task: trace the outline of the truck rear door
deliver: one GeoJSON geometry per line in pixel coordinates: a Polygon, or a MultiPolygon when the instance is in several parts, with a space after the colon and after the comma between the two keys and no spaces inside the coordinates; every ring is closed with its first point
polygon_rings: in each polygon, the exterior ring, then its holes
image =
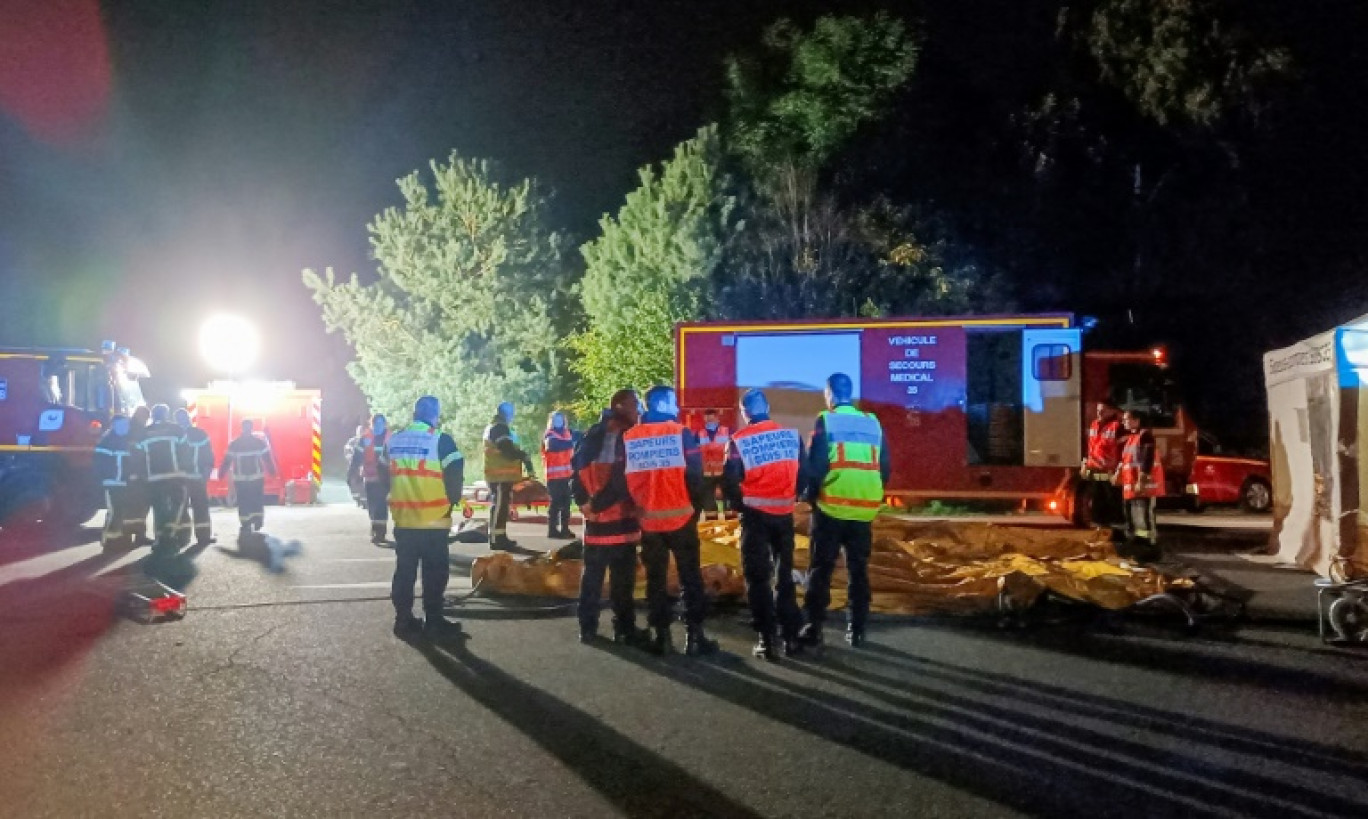
{"type": "Polygon", "coordinates": [[[1077,329],[1029,329],[1022,332],[1022,365],[1024,460],[1025,466],[1071,466],[1081,462],[1081,332],[1077,329]]]}

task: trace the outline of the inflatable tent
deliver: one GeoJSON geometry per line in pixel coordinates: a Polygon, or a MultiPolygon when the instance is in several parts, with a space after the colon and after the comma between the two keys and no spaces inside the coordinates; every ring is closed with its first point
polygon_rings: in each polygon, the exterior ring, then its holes
{"type": "Polygon", "coordinates": [[[1263,361],[1269,413],[1271,461],[1274,490],[1274,520],[1271,548],[1284,560],[1339,581],[1368,577],[1368,508],[1363,501],[1368,485],[1368,458],[1360,457],[1360,441],[1368,442],[1368,390],[1361,388],[1368,379],[1368,315],[1291,346],[1265,354],[1263,361]]]}

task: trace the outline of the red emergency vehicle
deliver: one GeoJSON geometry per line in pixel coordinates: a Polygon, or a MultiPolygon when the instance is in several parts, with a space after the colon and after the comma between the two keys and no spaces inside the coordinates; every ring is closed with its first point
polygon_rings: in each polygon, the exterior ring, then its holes
{"type": "MultiPolygon", "coordinates": [[[[212,382],[206,389],[187,389],[181,393],[195,425],[208,434],[217,458],[220,462],[229,442],[239,435],[242,420],[253,420],[255,432],[265,436],[270,443],[277,467],[277,475],[266,477],[265,496],[278,502],[289,503],[309,502],[322,480],[321,410],[322,398],[320,389],[298,389],[293,382],[223,382],[212,382]]],[[[211,501],[232,502],[232,479],[219,476],[216,468],[207,486],[211,501]]]]}
{"type": "Polygon", "coordinates": [[[0,526],[17,515],[56,524],[83,524],[102,506],[102,497],[92,469],[93,451],[110,417],[116,413],[130,414],[145,403],[138,380],[149,375],[144,363],[107,341],[100,352],[85,349],[0,347],[0,526]]]}
{"type": "Polygon", "coordinates": [[[854,380],[859,407],[876,414],[882,423],[894,465],[886,493],[892,506],[911,500],[952,499],[1027,501],[1075,519],[1087,519],[1075,484],[1088,424],[1098,401],[1107,398],[1123,409],[1143,409],[1149,416],[1165,468],[1168,495],[1182,496],[1198,435],[1167,374],[1162,350],[1127,352],[1083,351],[1083,331],[1069,314],[1026,315],[850,320],[682,323],[675,328],[676,378],[684,421],[697,427],[706,408],[719,409],[724,423],[738,427],[737,400],[745,390],[757,387],[766,390],[776,420],[807,432],[824,406],[823,391],[827,375],[843,371],[854,380]]]}

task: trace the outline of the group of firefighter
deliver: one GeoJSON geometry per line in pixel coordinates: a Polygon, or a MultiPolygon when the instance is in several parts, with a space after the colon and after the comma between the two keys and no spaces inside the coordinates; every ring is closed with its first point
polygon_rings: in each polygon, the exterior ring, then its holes
{"type": "MultiPolygon", "coordinates": [[[[668,567],[673,556],[684,609],[686,655],[709,654],[718,647],[704,632],[706,602],[700,560],[699,518],[718,510],[718,497],[739,515],[741,558],[753,626],[758,636],[753,655],[772,661],[821,644],[833,573],[843,551],[848,575],[847,643],[863,645],[871,598],[867,569],[872,548],[872,523],[882,509],[891,460],[879,420],[854,406],[852,379],[836,372],[825,383],[827,410],[818,416],[809,439],[771,419],[768,400],[762,390],[749,390],[739,402],[745,425],[733,432],[709,409],[700,430],[682,424],[675,390],[656,386],[642,397],[628,388],[616,393],[596,424],[581,435],[570,429],[563,412],[551,412],[540,448],[549,497],[548,538],[574,539],[569,526],[572,499],[583,513],[583,565],[578,604],[579,638],[587,644],[599,640],[600,604],[605,577],[608,583],[614,641],[662,655],[671,649],[672,612],[667,590],[668,567]],[[796,500],[810,503],[810,570],[801,608],[793,572],[796,500]],[[638,561],[645,567],[647,628],[637,628],[634,594],[638,561]]],[[[463,458],[451,437],[439,431],[440,403],[430,395],[417,401],[412,424],[391,436],[384,417],[376,415],[351,443],[349,478],[363,485],[362,496],[370,512],[372,543],[385,544],[388,512],[394,516],[396,567],[391,590],[397,636],[449,634],[461,628],[443,614],[453,510],[463,505],[463,458]],[[422,567],[424,619],[413,616],[414,586],[422,567]]],[[[1139,413],[1118,411],[1104,402],[1089,432],[1088,456],[1083,465],[1094,521],[1104,526],[1126,521],[1125,553],[1140,560],[1155,556],[1154,502],[1164,483],[1152,436],[1139,413]]],[[[533,474],[532,459],[513,433],[514,406],[503,402],[483,433],[484,475],[490,491],[489,546],[496,551],[516,549],[506,530],[515,485],[533,474]]]]}
{"type": "MultiPolygon", "coordinates": [[[[195,426],[189,411],[158,404],[150,408],[140,406],[131,416],[115,415],[95,450],[95,468],[104,492],[106,515],[100,543],[106,551],[124,550],[150,544],[154,553],[176,552],[193,542],[203,549],[213,540],[209,509],[208,482],[215,473],[216,460],[209,434],[195,426]],[[153,517],[153,536],[148,538],[147,517],[150,510],[153,517]]],[[[277,474],[268,440],[254,431],[252,420],[243,420],[240,436],[231,441],[217,467],[219,475],[233,479],[240,524],[239,539],[260,531],[264,522],[265,476],[277,474]]]]}

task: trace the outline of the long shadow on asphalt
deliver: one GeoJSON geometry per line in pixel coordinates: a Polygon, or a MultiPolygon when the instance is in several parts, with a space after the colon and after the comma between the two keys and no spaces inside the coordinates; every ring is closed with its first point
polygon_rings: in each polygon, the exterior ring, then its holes
{"type": "MultiPolygon", "coordinates": [[[[1134,640],[1078,628],[1040,629],[1007,632],[992,628],[978,628],[973,631],[976,637],[1017,646],[1026,646],[1101,662],[1146,669],[1177,676],[1208,679],[1226,684],[1266,691],[1271,689],[1301,696],[1314,696],[1337,702],[1361,702],[1368,694],[1368,682],[1363,681],[1358,669],[1347,669],[1343,677],[1311,670],[1234,657],[1208,650],[1200,641],[1170,640],[1134,640]]],[[[922,627],[963,632],[963,627],[926,620],[922,627]]],[[[1239,641],[1217,643],[1224,647],[1239,646],[1239,641]]]]}
{"type": "Polygon", "coordinates": [[[460,638],[437,645],[415,642],[415,646],[438,672],[477,702],[540,745],[630,817],[714,816],[747,819],[761,815],[742,805],[664,757],[606,726],[602,721],[526,683],[470,653],[460,638]]]}
{"type": "MultiPolygon", "coordinates": [[[[1336,756],[1332,748],[1320,746],[1311,754],[1282,748],[1271,736],[1261,741],[1243,737],[1180,730],[1185,715],[1150,716],[1138,721],[1118,708],[1092,709],[1083,697],[1080,703],[1052,696],[1032,697],[1032,685],[1020,680],[1009,692],[991,690],[988,696],[1002,696],[1035,706],[1031,712],[922,685],[915,681],[928,675],[905,672],[906,676],[881,676],[832,656],[819,667],[808,663],[797,667],[802,673],[900,709],[923,710],[929,705],[960,713],[962,722],[984,732],[1019,729],[1020,735],[1033,734],[1039,747],[1057,755],[1116,772],[1142,775],[1145,782],[1212,806],[1226,807],[1245,815],[1304,813],[1354,816],[1368,813],[1368,803],[1341,798],[1284,778],[1274,779],[1210,761],[1206,750],[1236,751],[1303,767],[1302,777],[1325,769],[1359,779],[1368,774],[1368,768],[1351,753],[1336,756]],[[1179,738],[1187,745],[1180,754],[1067,722],[1079,716],[1148,729],[1179,738]]],[[[944,680],[970,691],[975,686],[948,674],[944,680]]]]}
{"type": "Polygon", "coordinates": [[[621,659],[827,741],[1019,810],[1042,815],[1232,815],[1284,817],[1300,813],[1362,815],[1367,806],[1251,774],[1241,775],[1239,785],[1226,785],[1225,771],[1209,771],[1189,756],[1170,754],[1067,723],[1068,708],[1047,720],[1024,712],[923,687],[897,683],[910,694],[890,694],[807,662],[784,663],[786,667],[881,701],[880,706],[795,682],[726,655],[714,661],[651,658],[632,651],[609,650],[621,659]],[[1296,804],[1303,799],[1315,809],[1303,811],[1296,804]]]}
{"type": "Polygon", "coordinates": [[[1195,746],[1204,744],[1257,756],[1266,754],[1289,764],[1338,773],[1368,781],[1368,754],[1335,746],[1250,729],[1188,714],[1179,714],[1140,704],[913,655],[878,644],[868,644],[863,651],[838,653],[825,659],[823,665],[857,677],[896,687],[910,679],[933,680],[968,691],[1115,724],[1126,725],[1142,731],[1167,735],[1195,746]]]}

